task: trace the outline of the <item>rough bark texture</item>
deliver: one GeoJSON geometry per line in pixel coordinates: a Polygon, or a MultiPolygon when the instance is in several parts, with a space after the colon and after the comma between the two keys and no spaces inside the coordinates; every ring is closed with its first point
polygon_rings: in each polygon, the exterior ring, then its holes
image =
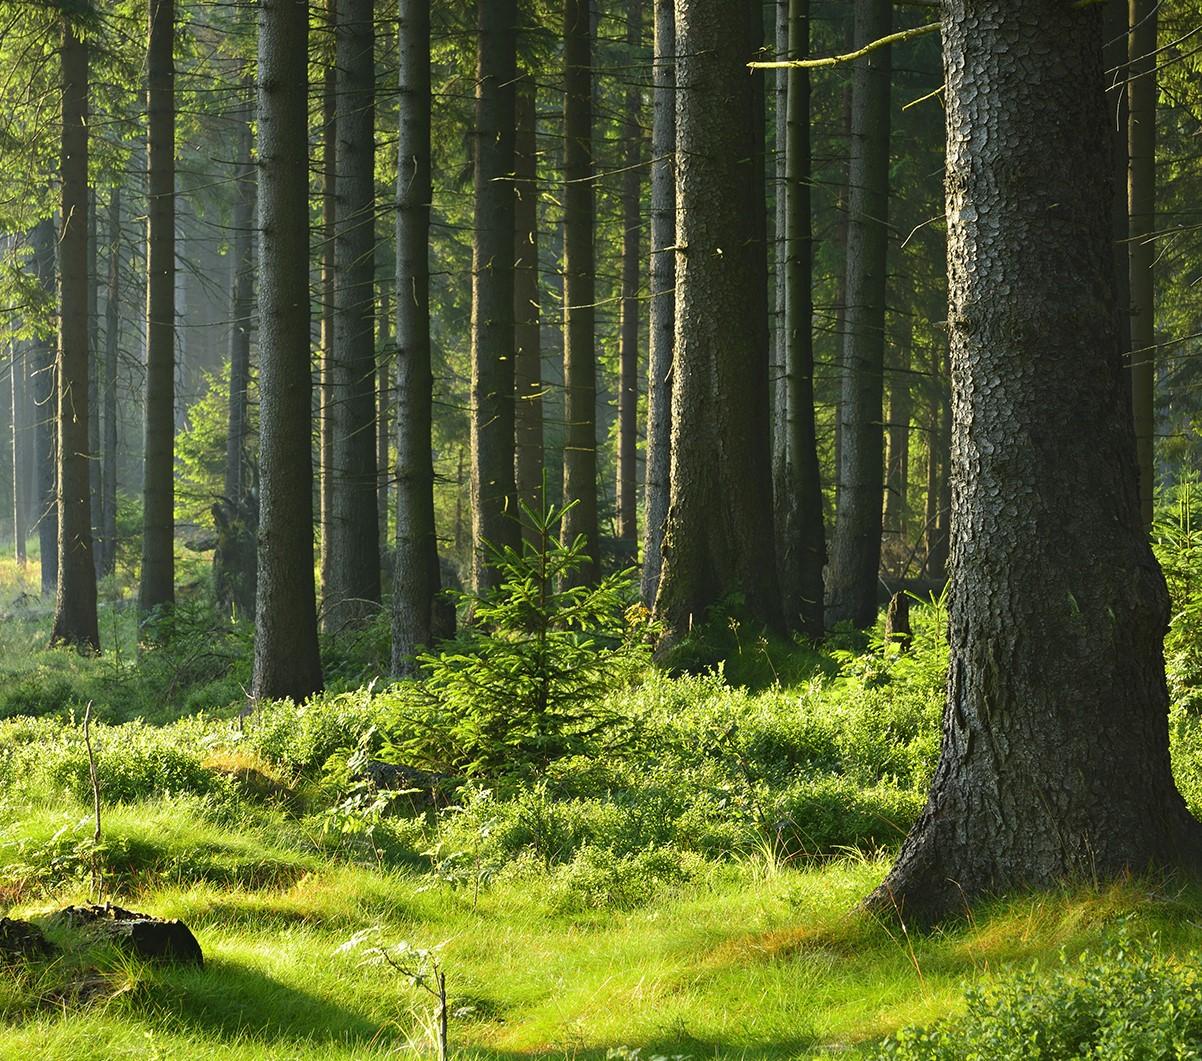
{"type": "MultiPolygon", "coordinates": [[[[883,441],[882,420],[884,335],[888,226],[891,48],[879,48],[855,66],[852,99],[847,248],[839,480],[835,538],[831,561],[828,623],[847,619],[860,626],[870,625],[877,615],[876,586],[880,565],[883,478],[883,441]]],[[[857,47],[889,34],[892,23],[891,0],[856,0],[854,42],[857,47]]]]}
{"type": "Polygon", "coordinates": [[[563,494],[565,502],[578,502],[564,516],[562,532],[567,541],[584,535],[590,560],[575,576],[580,582],[592,583],[598,576],[597,442],[596,435],[597,372],[595,342],[595,193],[593,177],[593,106],[592,31],[589,0],[564,0],[564,222],[563,227],[565,444],[563,458],[563,494]]]}
{"type": "MultiPolygon", "coordinates": [[[[625,559],[633,562],[637,556],[637,469],[641,255],[642,137],[642,89],[633,80],[627,89],[620,137],[624,145],[622,199],[623,227],[620,330],[619,346],[618,449],[616,492],[618,507],[617,529],[620,549],[625,559]]],[[[642,0],[628,0],[626,42],[632,55],[642,42],[642,0]]]]}
{"type": "Polygon", "coordinates": [[[332,633],[362,622],[376,612],[380,599],[380,552],[376,488],[374,255],[375,233],[374,116],[374,0],[339,0],[336,36],[338,199],[338,220],[335,239],[335,328],[332,407],[329,411],[332,436],[332,495],[322,614],[324,628],[332,633]]]}
{"type": "Polygon", "coordinates": [[[174,602],[175,283],[175,116],[173,51],[175,0],[149,0],[149,37],[147,57],[148,106],[147,349],[143,482],[143,538],[139,607],[143,612],[174,602]]]}
{"type": "Polygon", "coordinates": [[[391,464],[391,446],[394,390],[392,384],[392,374],[394,366],[394,310],[393,295],[395,283],[395,270],[389,268],[390,277],[377,278],[378,285],[376,359],[376,484],[378,535],[381,561],[386,561],[384,571],[390,570],[389,517],[393,471],[391,464]]]}
{"type": "Polygon", "coordinates": [[[104,517],[102,532],[102,557],[99,571],[103,575],[113,574],[116,564],[117,536],[117,474],[118,470],[117,387],[121,316],[120,312],[122,247],[122,199],[120,189],[116,187],[111,190],[108,211],[108,272],[107,276],[102,435],[102,489],[104,517]]]}
{"type": "Polygon", "coordinates": [[[873,904],[922,918],[960,910],[976,896],[1014,887],[1043,886],[1071,878],[1096,879],[1166,865],[1202,866],[1202,828],[1191,818],[1171,776],[1162,641],[1170,617],[1166,587],[1141,526],[1131,420],[1117,333],[1110,209],[1110,147],[1103,83],[1101,11],[1035,0],[948,0],[943,19],[947,106],[950,327],[954,391],[951,654],[942,753],[926,808],[873,904]]]}
{"type": "Polygon", "coordinates": [[[22,569],[26,564],[26,541],[27,537],[25,485],[22,473],[25,441],[22,423],[25,403],[25,351],[15,339],[10,344],[11,421],[12,497],[15,560],[22,569]]]}
{"type": "MultiPolygon", "coordinates": [[[[772,82],[774,148],[774,197],[772,217],[773,229],[771,241],[774,261],[773,294],[775,299],[771,332],[770,385],[773,467],[779,534],[784,533],[782,504],[787,500],[787,400],[785,358],[787,339],[786,306],[786,281],[788,253],[786,232],[787,220],[786,184],[787,180],[788,99],[789,69],[777,69],[772,82]]],[[[789,0],[774,0],[775,58],[782,61],[789,56],[789,0]]],[[[783,560],[782,542],[778,540],[778,556],[783,560]]],[[[787,574],[782,570],[782,586],[787,582],[787,574]]]]}
{"type": "Polygon", "coordinates": [[[647,394],[647,428],[645,448],[645,498],[641,596],[647,606],[654,604],[662,567],[662,540],[669,506],[670,480],[672,378],[675,314],[675,16],[673,0],[654,0],[654,50],[651,188],[649,338],[647,394]]]}
{"type": "Polygon", "coordinates": [[[516,545],[519,540],[514,472],[514,255],[515,201],[512,184],[515,150],[516,9],[514,0],[478,0],[478,61],[476,94],[475,207],[475,237],[473,246],[471,476],[473,548],[472,582],[478,591],[496,584],[496,572],[487,562],[487,546],[516,545]]]}
{"type": "MultiPolygon", "coordinates": [[[[335,313],[337,198],[337,90],[336,63],[331,62],[325,67],[322,84],[322,151],[321,304],[320,341],[318,372],[318,511],[320,543],[320,582],[324,592],[330,581],[330,525],[332,521],[333,487],[333,368],[336,328],[335,313]]],[[[337,30],[338,0],[325,0],[326,31],[333,37],[337,30]]]]}
{"type": "MultiPolygon", "coordinates": [[[[824,628],[824,598],[823,569],[827,558],[814,403],[813,282],[813,233],[811,206],[810,83],[808,71],[795,68],[788,70],[787,87],[785,214],[785,299],[786,485],[777,521],[784,527],[779,549],[785,617],[789,625],[816,639],[822,636],[824,628]]],[[[789,0],[789,56],[803,59],[809,55],[809,0],[789,0]]]]}
{"type": "Polygon", "coordinates": [[[100,400],[100,373],[101,369],[99,295],[100,281],[98,223],[98,203],[95,188],[89,186],[88,282],[89,380],[89,421],[88,430],[89,474],[93,543],[93,557],[98,579],[102,574],[103,552],[104,497],[102,491],[100,400]]]}
{"type": "MultiPolygon", "coordinates": [[[[34,433],[37,491],[35,518],[39,540],[41,588],[43,596],[55,594],[58,580],[57,429],[57,369],[54,340],[48,338],[35,340],[31,368],[35,418],[34,433]]],[[[55,229],[52,220],[43,220],[32,231],[33,261],[39,282],[49,296],[54,291],[56,270],[55,229]]]]}
{"type": "Polygon", "coordinates": [[[299,702],[322,688],[317,632],[313,561],[312,376],[309,349],[309,238],[306,80],[308,53],[308,9],[294,0],[261,0],[258,16],[259,291],[260,423],[260,511],[253,691],[255,698],[291,697],[299,702]]]}
{"type": "Polygon", "coordinates": [[[910,423],[912,412],[911,387],[911,351],[913,336],[913,318],[907,308],[903,308],[898,319],[888,385],[888,414],[886,424],[887,446],[883,530],[894,558],[904,555],[908,547],[907,505],[908,497],[910,423]]]}
{"type": "Polygon", "coordinates": [[[720,0],[676,0],[677,295],[672,404],[671,495],[656,608],[673,638],[683,636],[716,603],[737,594],[749,616],[777,628],[783,626],[774,550],[769,413],[766,257],[762,157],[763,97],[744,70],[757,45],[758,5],[720,0]]]}
{"type": "Polygon", "coordinates": [[[396,502],[397,529],[394,563],[392,668],[399,675],[413,672],[416,652],[433,641],[434,599],[439,589],[439,578],[433,488],[434,478],[431,438],[433,376],[431,366],[428,250],[432,189],[431,148],[430,0],[400,0],[400,103],[398,161],[398,211],[396,237],[397,447],[396,502]]]}
{"type": "Polygon", "coordinates": [[[237,179],[233,218],[234,235],[229,342],[230,378],[224,493],[229,501],[238,504],[251,486],[247,476],[248,402],[251,338],[255,308],[254,301],[256,180],[253,165],[253,147],[249,110],[240,122],[239,173],[237,179]]]}
{"type": "Polygon", "coordinates": [[[1158,93],[1155,50],[1157,45],[1158,5],[1154,0],[1130,0],[1131,33],[1129,39],[1130,59],[1129,78],[1130,165],[1128,193],[1130,229],[1131,359],[1131,384],[1140,485],[1141,509],[1145,528],[1151,528],[1154,502],[1155,374],[1155,261],[1158,247],[1152,237],[1156,227],[1156,109],[1158,93]]]}
{"type": "Polygon", "coordinates": [[[88,446],[88,418],[89,352],[87,291],[88,287],[88,44],[77,36],[69,20],[64,20],[61,56],[62,86],[62,118],[59,257],[60,261],[59,306],[59,342],[57,368],[58,462],[57,488],[59,572],[50,644],[68,644],[82,651],[99,651],[96,574],[93,561],[88,446]]]}
{"type": "MultiPolygon", "coordinates": [[[[518,498],[536,510],[541,502],[544,464],[543,435],[543,401],[539,267],[536,111],[536,82],[525,74],[519,81],[517,95],[515,178],[515,261],[514,294],[516,355],[515,368],[515,479],[518,498]]],[[[532,543],[538,539],[534,528],[523,521],[523,533],[532,543]]]]}

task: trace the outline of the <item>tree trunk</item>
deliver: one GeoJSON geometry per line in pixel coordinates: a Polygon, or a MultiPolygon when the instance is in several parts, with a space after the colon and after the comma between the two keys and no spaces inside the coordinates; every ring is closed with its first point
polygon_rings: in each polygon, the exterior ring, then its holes
{"type": "Polygon", "coordinates": [[[886,431],[887,440],[886,479],[884,505],[884,532],[893,547],[890,553],[895,557],[904,556],[907,548],[907,519],[910,423],[912,411],[911,388],[911,351],[913,336],[913,319],[908,305],[901,308],[897,327],[896,344],[888,390],[889,395],[886,431]]]}
{"type": "Polygon", "coordinates": [[[117,533],[117,388],[121,317],[120,310],[121,287],[122,203],[120,187],[111,190],[108,208],[108,272],[107,276],[102,439],[102,490],[104,517],[103,521],[101,575],[113,574],[116,567],[117,533]]]}
{"type": "Polygon", "coordinates": [[[471,421],[472,581],[478,592],[496,584],[496,571],[488,562],[488,547],[515,546],[519,541],[514,470],[514,258],[515,198],[511,182],[515,159],[516,6],[514,0],[478,0],[478,62],[476,96],[476,144],[474,166],[475,220],[473,263],[471,421]]]}
{"type": "Polygon", "coordinates": [[[400,91],[396,252],[397,440],[396,519],[392,628],[392,669],[397,676],[415,672],[415,654],[433,643],[434,599],[440,588],[433,490],[434,476],[431,438],[433,378],[431,369],[429,247],[432,190],[431,141],[430,0],[400,0],[400,91]]]}
{"type": "MultiPolygon", "coordinates": [[[[814,405],[813,282],[813,240],[811,198],[810,85],[808,71],[792,67],[787,78],[786,179],[783,191],[786,202],[785,378],[787,422],[787,486],[781,521],[785,528],[780,556],[786,622],[813,638],[820,638],[824,630],[824,597],[823,570],[826,560],[826,541],[814,405]]],[[[809,54],[809,0],[789,0],[789,56],[803,59],[809,54]]]]}
{"type": "Polygon", "coordinates": [[[376,481],[378,538],[381,560],[385,560],[389,551],[389,511],[392,475],[390,455],[391,446],[393,389],[392,384],[394,310],[392,296],[395,283],[395,269],[391,277],[379,282],[377,323],[376,410],[376,481]]]}
{"type": "MultiPolygon", "coordinates": [[[[36,454],[37,486],[36,526],[39,538],[41,589],[43,596],[55,594],[58,580],[58,543],[57,376],[58,372],[53,341],[48,338],[35,340],[32,361],[32,387],[35,412],[34,438],[36,454]]],[[[38,280],[48,297],[53,296],[56,284],[56,237],[53,221],[43,220],[32,231],[33,259],[38,280]]]]}
{"type": "Polygon", "coordinates": [[[58,583],[50,644],[67,644],[81,651],[99,652],[96,574],[93,562],[88,447],[89,338],[88,333],[88,43],[76,35],[70,20],[64,19],[61,58],[62,84],[62,119],[60,213],[59,349],[57,367],[58,466],[58,583]]]}
{"type": "MultiPolygon", "coordinates": [[[[335,354],[336,321],[335,317],[337,202],[337,92],[336,63],[330,62],[324,70],[322,90],[322,202],[321,257],[321,310],[318,385],[318,432],[320,583],[324,594],[331,581],[331,553],[330,548],[333,496],[333,362],[335,354]]],[[[337,0],[325,0],[327,32],[334,38],[337,31],[337,0]]]]}
{"type": "Polygon", "coordinates": [[[252,117],[249,105],[244,119],[240,120],[238,166],[241,171],[237,178],[233,218],[234,235],[232,288],[230,305],[232,319],[229,332],[230,381],[224,487],[225,499],[237,507],[241,504],[251,485],[247,479],[247,455],[251,336],[255,309],[254,299],[256,183],[250,121],[252,117]]]}
{"type": "Polygon", "coordinates": [[[671,383],[675,320],[675,61],[675,14],[672,0],[653,0],[654,33],[651,198],[649,336],[643,558],[641,593],[644,604],[653,606],[658,589],[662,564],[662,540],[669,506],[672,387],[671,383]]]}
{"type": "MultiPolygon", "coordinates": [[[[541,302],[539,266],[536,108],[536,82],[525,74],[519,81],[517,91],[515,181],[515,337],[516,347],[515,470],[517,497],[536,510],[541,503],[544,472],[541,327],[541,302]]],[[[533,528],[523,521],[522,533],[533,543],[538,538],[533,528]]]]}
{"type": "Polygon", "coordinates": [[[23,430],[24,411],[26,402],[25,387],[25,351],[15,337],[10,340],[11,421],[12,495],[15,561],[22,570],[27,564],[26,549],[27,538],[25,484],[23,478],[23,460],[26,441],[23,430]]]}
{"type": "Polygon", "coordinates": [[[768,381],[767,257],[763,173],[763,84],[746,76],[745,65],[758,47],[759,4],[711,0],[676,0],[677,248],[676,344],[673,375],[671,501],[663,547],[663,566],[656,606],[672,640],[682,636],[718,602],[740,596],[747,616],[779,630],[783,625],[774,550],[768,381]]]}
{"type": "MultiPolygon", "coordinates": [[[[641,86],[633,80],[627,88],[621,136],[624,147],[622,197],[623,224],[619,371],[618,454],[616,491],[618,506],[618,531],[619,547],[625,563],[637,560],[637,452],[638,432],[640,301],[642,155],[641,86]]],[[[642,42],[642,0],[627,0],[627,43],[632,57],[642,42]]]]}
{"type": "Polygon", "coordinates": [[[89,477],[92,512],[93,557],[98,578],[102,575],[103,557],[104,498],[102,488],[100,403],[100,329],[99,298],[100,278],[98,260],[98,203],[95,188],[89,186],[88,279],[89,389],[89,477]]]}
{"type": "MultiPolygon", "coordinates": [[[[888,227],[891,49],[882,47],[855,65],[853,89],[846,276],[846,309],[841,421],[840,486],[831,573],[831,596],[828,621],[850,620],[858,626],[869,626],[877,616],[876,585],[880,568],[883,477],[883,365],[888,227]]],[[[856,0],[854,45],[861,46],[889,34],[892,23],[891,0],[856,0]]]]}
{"type": "Polygon", "coordinates": [[[563,209],[565,445],[563,459],[563,490],[565,503],[577,502],[564,516],[562,531],[565,541],[585,537],[589,561],[573,578],[588,585],[598,578],[599,538],[597,486],[595,307],[595,197],[593,165],[593,108],[592,31],[589,0],[564,0],[564,204],[563,209]]]}
{"type": "Polygon", "coordinates": [[[948,134],[949,312],[955,403],[951,656],[942,753],[926,809],[872,903],[919,919],[962,910],[968,900],[1005,889],[1105,878],[1167,865],[1202,866],[1202,833],[1174,786],[1169,759],[1168,704],[1162,648],[1169,617],[1168,591],[1142,528],[1131,419],[1119,345],[1110,221],[1110,153],[1102,58],[1102,12],[1038,0],[950,0],[943,8],[948,134]]]}
{"type": "Polygon", "coordinates": [[[149,40],[147,56],[148,139],[147,328],[148,335],[146,385],[143,498],[143,541],[139,607],[142,612],[174,602],[175,286],[175,117],[173,52],[175,0],[149,0],[149,40]]]}
{"type": "Polygon", "coordinates": [[[322,688],[313,571],[312,373],[309,351],[309,247],[307,113],[308,9],[292,0],[260,0],[258,22],[258,166],[260,418],[260,514],[253,694],[258,699],[290,697],[299,702],[322,688]]]}
{"type": "Polygon", "coordinates": [[[375,295],[374,54],[374,0],[339,0],[337,31],[337,193],[339,214],[335,240],[335,331],[331,422],[333,495],[329,533],[328,581],[323,587],[323,626],[330,633],[364,622],[374,614],[380,601],[380,547],[378,531],[375,419],[375,295]]]}
{"type": "Polygon", "coordinates": [[[1155,263],[1157,251],[1153,236],[1156,228],[1156,113],[1158,90],[1155,53],[1158,37],[1158,4],[1150,0],[1130,0],[1129,75],[1130,170],[1129,175],[1130,252],[1131,338],[1131,385],[1140,486],[1141,510],[1144,527],[1151,529],[1154,505],[1155,373],[1155,263]]]}
{"type": "MultiPolygon", "coordinates": [[[[788,267],[787,226],[788,97],[789,69],[778,69],[772,79],[774,132],[774,227],[772,243],[775,271],[773,293],[775,298],[771,346],[770,381],[773,465],[778,537],[785,535],[783,521],[788,505],[788,401],[785,363],[787,342],[786,277],[788,267]]],[[[790,0],[774,0],[775,57],[782,61],[789,56],[790,0]]],[[[778,557],[782,564],[782,586],[789,580],[784,567],[786,560],[781,539],[778,543],[778,557]]]]}

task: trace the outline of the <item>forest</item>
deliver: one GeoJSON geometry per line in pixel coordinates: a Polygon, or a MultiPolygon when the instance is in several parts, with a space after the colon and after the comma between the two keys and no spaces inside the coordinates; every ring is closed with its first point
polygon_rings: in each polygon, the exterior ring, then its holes
{"type": "Polygon", "coordinates": [[[1177,0],[0,0],[0,1059],[308,1061],[382,1057],[649,1061],[852,1058],[874,1061],[1179,1061],[1202,1057],[1202,116],[1202,5],[1177,0]]]}

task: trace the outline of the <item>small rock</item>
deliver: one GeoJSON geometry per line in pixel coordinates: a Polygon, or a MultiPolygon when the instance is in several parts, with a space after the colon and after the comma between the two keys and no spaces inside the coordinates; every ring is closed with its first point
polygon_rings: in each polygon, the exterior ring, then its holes
{"type": "Polygon", "coordinates": [[[203,966],[203,955],[200,945],[191,931],[182,921],[161,919],[108,904],[66,908],[56,915],[73,927],[87,929],[128,947],[138,957],[152,961],[203,966]]]}

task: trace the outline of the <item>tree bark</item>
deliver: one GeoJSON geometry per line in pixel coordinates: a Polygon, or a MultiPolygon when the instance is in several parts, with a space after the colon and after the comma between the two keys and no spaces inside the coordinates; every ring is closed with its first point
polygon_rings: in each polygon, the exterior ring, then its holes
{"type": "Polygon", "coordinates": [[[88,332],[88,97],[89,45],[77,35],[69,19],[64,18],[61,57],[62,87],[62,118],[59,255],[60,259],[59,310],[59,345],[57,367],[58,471],[57,487],[59,571],[50,644],[69,645],[83,652],[99,652],[96,574],[93,561],[88,446],[89,337],[88,332]]]}
{"type": "Polygon", "coordinates": [[[230,380],[224,490],[225,498],[236,507],[241,505],[251,485],[247,479],[247,455],[251,336],[255,309],[254,302],[256,182],[254,169],[253,144],[250,122],[252,115],[248,105],[244,117],[239,120],[239,174],[237,178],[233,218],[234,235],[232,288],[230,305],[232,319],[229,332],[230,380]]]}
{"type": "MultiPolygon", "coordinates": [[[[840,485],[831,572],[828,623],[849,620],[860,627],[871,625],[877,616],[876,587],[880,567],[883,476],[883,365],[888,228],[891,48],[879,48],[855,66],[853,87],[846,278],[846,308],[841,420],[840,485]]],[[[889,34],[892,23],[891,0],[856,0],[854,44],[858,47],[889,34]]]]}
{"type": "Polygon", "coordinates": [[[400,0],[400,92],[396,250],[397,439],[396,520],[392,628],[392,669],[397,676],[415,672],[415,654],[433,643],[434,599],[440,588],[433,489],[434,479],[431,433],[433,378],[431,366],[429,244],[432,191],[431,144],[430,0],[400,0]]]}
{"type": "MultiPolygon", "coordinates": [[[[785,363],[787,342],[786,277],[788,267],[787,224],[788,99],[789,69],[777,69],[772,80],[774,137],[774,228],[772,241],[775,272],[773,290],[775,300],[772,331],[770,371],[770,395],[772,415],[772,442],[776,511],[779,530],[778,555],[782,564],[782,586],[789,580],[784,567],[786,560],[783,548],[784,527],[782,521],[788,505],[788,401],[785,363]]],[[[775,52],[778,61],[789,57],[790,0],[774,0],[775,52]]]]}
{"type": "Polygon", "coordinates": [[[669,641],[684,636],[716,603],[738,596],[748,619],[783,628],[774,546],[768,380],[767,254],[763,176],[763,90],[744,71],[762,36],[758,4],[711,0],[676,0],[677,297],[673,376],[671,496],[656,609],[667,626],[669,641]]]}
{"type": "Polygon", "coordinates": [[[25,350],[15,337],[10,340],[11,432],[12,503],[15,559],[18,566],[23,569],[27,564],[26,547],[27,538],[25,485],[23,477],[24,450],[26,443],[23,428],[24,411],[26,403],[25,386],[25,350]]]}
{"type": "Polygon", "coordinates": [[[1150,0],[1130,0],[1129,75],[1130,170],[1128,184],[1131,317],[1131,385],[1140,486],[1141,512],[1145,528],[1152,528],[1155,486],[1154,465],[1155,417],[1155,263],[1157,251],[1153,235],[1156,228],[1156,113],[1158,90],[1155,53],[1158,37],[1158,4],[1150,0]]]}
{"type": "MultiPolygon", "coordinates": [[[[39,539],[41,589],[43,596],[55,595],[58,580],[57,425],[57,366],[53,339],[36,339],[32,357],[32,388],[35,411],[34,435],[37,485],[36,526],[39,539]]],[[[53,222],[47,219],[38,223],[32,231],[33,259],[39,283],[48,296],[53,296],[56,284],[56,236],[53,222]]]]}
{"type": "Polygon", "coordinates": [[[594,583],[599,573],[599,533],[597,499],[597,433],[596,414],[597,386],[595,340],[595,197],[593,163],[593,106],[592,31],[589,0],[564,0],[564,205],[563,209],[565,445],[563,459],[563,493],[565,502],[577,502],[563,517],[562,535],[568,542],[582,535],[587,541],[588,562],[573,577],[584,584],[594,583]]]}
{"type": "MultiPolygon", "coordinates": [[[[330,527],[332,523],[333,489],[333,363],[335,355],[336,317],[336,238],[338,211],[337,182],[338,166],[337,143],[337,89],[336,62],[330,62],[324,69],[322,88],[322,159],[321,310],[318,382],[318,479],[320,562],[320,583],[324,594],[331,581],[330,527]]],[[[325,0],[326,28],[333,39],[337,36],[338,0],[325,0]]]]}
{"type": "Polygon", "coordinates": [[[108,206],[108,247],[106,301],[103,414],[102,421],[102,491],[104,516],[102,534],[102,556],[100,570],[102,575],[112,574],[116,567],[117,533],[117,466],[118,462],[117,397],[118,362],[120,347],[121,250],[122,246],[122,200],[120,187],[113,187],[108,206]]]}
{"type": "Polygon", "coordinates": [[[317,635],[313,566],[312,374],[309,350],[309,246],[307,118],[308,4],[288,0],[261,0],[258,16],[259,294],[260,342],[260,514],[253,691],[256,700],[289,697],[299,702],[321,689],[322,681],[317,635]]]}
{"type": "MultiPolygon", "coordinates": [[[[823,569],[827,558],[814,403],[813,284],[813,231],[811,193],[810,84],[808,71],[792,67],[787,76],[786,179],[783,191],[786,203],[785,356],[786,381],[787,471],[783,518],[785,532],[779,553],[786,622],[812,638],[820,638],[824,630],[824,598],[823,569]]],[[[789,55],[803,59],[809,55],[809,0],[789,0],[789,55]]]]}
{"type": "Polygon", "coordinates": [[[896,342],[888,388],[888,414],[886,426],[887,447],[883,531],[894,547],[891,551],[894,556],[905,555],[908,531],[907,520],[909,464],[909,439],[912,410],[911,387],[911,352],[913,336],[913,319],[908,306],[902,306],[897,325],[896,342]]]}
{"type": "Polygon", "coordinates": [[[975,897],[1013,888],[1108,878],[1161,866],[1202,867],[1202,828],[1191,818],[1171,776],[1163,641],[1170,615],[1166,586],[1142,527],[1131,421],[1119,343],[1111,235],[1110,150],[1103,76],[1101,10],[1036,0],[951,0],[942,8],[948,142],[949,313],[954,389],[951,656],[941,758],[924,812],[872,904],[922,919],[960,910],[975,897]]]}
{"type": "Polygon", "coordinates": [[[392,275],[378,282],[376,380],[376,482],[378,537],[381,561],[385,560],[389,551],[389,511],[392,479],[391,450],[393,403],[392,373],[394,365],[394,346],[393,333],[395,313],[392,296],[395,285],[395,270],[391,269],[392,275]]]}
{"type": "Polygon", "coordinates": [[[478,0],[478,59],[476,101],[476,145],[474,167],[475,209],[475,235],[473,247],[471,478],[472,512],[472,582],[478,592],[497,584],[496,570],[488,563],[488,547],[515,546],[519,541],[514,470],[514,259],[515,197],[510,180],[514,171],[515,152],[516,6],[514,0],[478,0]]]}
{"type": "Polygon", "coordinates": [[[331,413],[333,494],[329,526],[328,582],[323,585],[323,627],[330,633],[363,623],[374,614],[380,601],[380,546],[378,532],[375,415],[375,296],[374,51],[374,0],[339,0],[336,36],[338,197],[339,213],[335,239],[336,274],[332,409],[331,413]]]}
{"type": "Polygon", "coordinates": [[[144,612],[174,602],[174,485],[175,391],[175,114],[173,53],[175,0],[149,0],[149,38],[147,54],[148,114],[147,161],[148,165],[147,292],[147,357],[144,448],[142,569],[139,593],[139,609],[144,612]]]}
{"type": "Polygon", "coordinates": [[[99,271],[98,202],[94,186],[89,186],[88,282],[89,386],[89,473],[94,561],[98,580],[101,576],[103,565],[104,496],[102,490],[100,402],[100,325],[99,302],[100,275],[99,271]]]}
{"type": "MultiPolygon", "coordinates": [[[[625,560],[633,563],[637,558],[637,469],[639,364],[642,196],[642,89],[633,79],[627,89],[620,135],[624,148],[622,198],[623,233],[619,354],[618,451],[616,493],[618,505],[618,529],[619,548],[625,560]]],[[[626,42],[633,56],[640,45],[642,37],[642,0],[627,0],[626,42]]]]}
{"type": "Polygon", "coordinates": [[[658,589],[662,564],[662,540],[669,506],[671,437],[672,372],[675,320],[675,62],[675,15],[673,0],[654,0],[654,51],[652,132],[649,332],[643,557],[641,594],[644,605],[653,606],[658,589]]]}
{"type": "MultiPolygon", "coordinates": [[[[542,501],[544,467],[541,326],[541,302],[539,267],[536,107],[536,82],[528,75],[522,75],[517,87],[515,181],[515,264],[514,285],[516,361],[515,479],[518,499],[536,510],[542,501]]],[[[522,521],[522,534],[532,542],[538,540],[534,528],[522,521]]]]}

